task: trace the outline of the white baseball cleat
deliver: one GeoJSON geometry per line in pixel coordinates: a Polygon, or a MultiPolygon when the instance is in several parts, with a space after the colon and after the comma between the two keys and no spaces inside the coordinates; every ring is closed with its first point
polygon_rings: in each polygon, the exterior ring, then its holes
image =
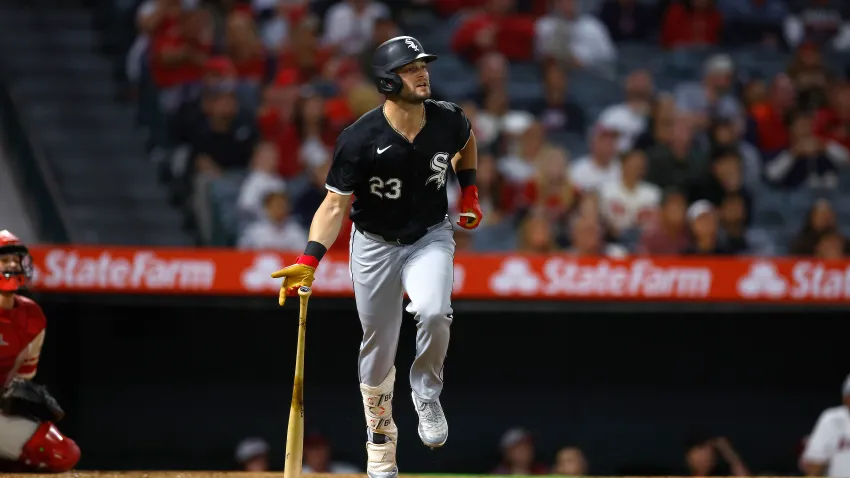
{"type": "Polygon", "coordinates": [[[419,399],[413,391],[412,398],[419,418],[418,433],[420,438],[425,445],[433,449],[443,446],[447,440],[448,432],[448,425],[442,408],[439,399],[432,401],[426,401],[419,399]]]}

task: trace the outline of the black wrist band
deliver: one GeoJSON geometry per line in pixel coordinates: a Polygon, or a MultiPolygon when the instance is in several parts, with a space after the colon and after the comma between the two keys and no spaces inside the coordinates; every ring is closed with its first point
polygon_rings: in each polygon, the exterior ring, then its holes
{"type": "Polygon", "coordinates": [[[462,189],[468,186],[472,186],[476,185],[476,169],[466,169],[455,172],[462,189]]]}
{"type": "Polygon", "coordinates": [[[315,241],[309,241],[305,249],[304,254],[310,256],[314,257],[320,261],[327,251],[327,248],[320,243],[315,241]]]}

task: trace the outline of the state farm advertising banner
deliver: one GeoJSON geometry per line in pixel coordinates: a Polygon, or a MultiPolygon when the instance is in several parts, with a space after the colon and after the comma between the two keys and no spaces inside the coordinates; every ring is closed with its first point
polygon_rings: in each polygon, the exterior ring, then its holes
{"type": "MultiPolygon", "coordinates": [[[[696,301],[818,303],[842,303],[850,300],[850,261],[823,261],[790,259],[637,257],[620,260],[601,258],[576,258],[564,255],[546,256],[527,256],[519,254],[459,254],[455,256],[454,297],[458,299],[493,299],[508,298],[548,300],[696,301]]],[[[36,272],[32,289],[40,292],[121,293],[127,294],[244,295],[276,297],[280,281],[270,278],[270,273],[294,261],[296,254],[208,249],[135,248],[72,246],[62,247],[36,246],[31,248],[36,272]]],[[[313,287],[317,296],[353,296],[347,256],[329,254],[321,261],[313,287]]]]}

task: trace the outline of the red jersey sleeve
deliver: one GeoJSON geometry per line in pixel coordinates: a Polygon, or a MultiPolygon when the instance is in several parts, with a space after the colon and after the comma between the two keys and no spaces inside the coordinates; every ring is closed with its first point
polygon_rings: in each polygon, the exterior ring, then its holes
{"type": "Polygon", "coordinates": [[[31,338],[29,342],[21,352],[18,358],[18,365],[15,374],[17,378],[27,379],[32,379],[36,373],[43,344],[46,331],[47,320],[41,308],[34,301],[20,297],[18,299],[24,308],[26,314],[24,327],[26,336],[31,338]]]}

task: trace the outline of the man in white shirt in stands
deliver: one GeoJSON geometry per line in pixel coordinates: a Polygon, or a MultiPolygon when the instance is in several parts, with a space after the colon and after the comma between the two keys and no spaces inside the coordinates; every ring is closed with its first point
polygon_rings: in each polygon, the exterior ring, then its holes
{"type": "Polygon", "coordinates": [[[600,113],[600,121],[619,132],[618,150],[623,153],[631,149],[637,139],[646,129],[652,106],[655,89],[652,74],[647,70],[637,70],[630,73],[625,80],[625,101],[608,107],[600,113]]]}
{"type": "Polygon", "coordinates": [[[619,181],[621,173],[619,161],[616,157],[617,153],[617,146],[619,135],[618,131],[605,122],[598,121],[592,129],[590,143],[590,153],[577,159],[573,164],[570,171],[570,180],[583,192],[595,193],[599,192],[602,186],[608,183],[619,181]]]}
{"type": "Polygon", "coordinates": [[[578,0],[553,0],[550,12],[536,21],[535,28],[535,48],[539,57],[555,59],[564,62],[573,67],[610,73],[617,58],[617,50],[605,25],[592,15],[581,13],[578,0]]]}
{"type": "Polygon", "coordinates": [[[850,375],[847,376],[842,389],[843,402],[841,406],[829,408],[822,412],[808,441],[800,464],[807,476],[850,477],[850,375]]]}
{"type": "Polygon", "coordinates": [[[267,217],[249,225],[239,238],[236,246],[240,249],[290,251],[296,252],[302,250],[306,247],[308,240],[308,233],[295,219],[290,216],[290,208],[289,199],[284,189],[271,189],[263,196],[263,203],[267,217]]]}
{"type": "Polygon", "coordinates": [[[661,190],[656,186],[643,180],[645,176],[647,167],[647,157],[641,150],[633,150],[623,155],[621,162],[622,173],[617,180],[602,185],[600,196],[602,213],[618,238],[623,233],[648,223],[657,214],[661,199],[661,190]]]}

